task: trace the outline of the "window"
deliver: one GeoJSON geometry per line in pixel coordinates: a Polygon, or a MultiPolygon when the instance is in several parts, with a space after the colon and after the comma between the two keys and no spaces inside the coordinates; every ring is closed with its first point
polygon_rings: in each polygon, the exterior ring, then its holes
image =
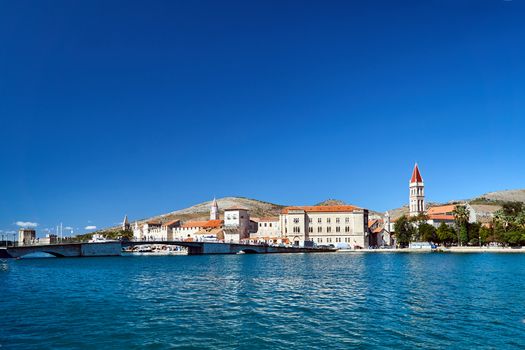
{"type": "Polygon", "coordinates": [[[331,237],[327,238],[327,243],[331,243],[331,238],[329,238],[331,237]]]}
{"type": "Polygon", "coordinates": [[[272,223],[269,223],[269,227],[272,227],[272,223]]]}
{"type": "Polygon", "coordinates": [[[327,233],[331,233],[331,227],[327,227],[327,233]]]}
{"type": "Polygon", "coordinates": [[[345,219],[345,223],[349,223],[349,217],[346,217],[345,219]]]}
{"type": "Polygon", "coordinates": [[[326,222],[327,220],[327,223],[331,223],[331,218],[327,218],[326,222]]]}
{"type": "Polygon", "coordinates": [[[322,218],[318,218],[318,223],[322,223],[322,218]]]}
{"type": "Polygon", "coordinates": [[[336,228],[336,232],[340,232],[340,228],[338,225],[336,228]]]}
{"type": "Polygon", "coordinates": [[[299,223],[299,218],[294,218],[293,221],[295,223],[299,223]]]}
{"type": "Polygon", "coordinates": [[[309,227],[308,230],[310,233],[313,233],[313,227],[309,227]]]}
{"type": "Polygon", "coordinates": [[[348,232],[346,233],[350,232],[350,227],[348,226],[345,227],[345,232],[348,232]]]}
{"type": "Polygon", "coordinates": [[[318,227],[317,230],[318,233],[321,233],[322,231],[322,227],[318,227]]]}
{"type": "Polygon", "coordinates": [[[296,233],[300,233],[300,227],[296,226],[293,228],[293,232],[296,233]]]}
{"type": "Polygon", "coordinates": [[[267,223],[264,223],[264,227],[267,227],[267,223]]]}
{"type": "Polygon", "coordinates": [[[318,243],[322,243],[323,242],[322,238],[319,238],[317,239],[318,243]]]}
{"type": "Polygon", "coordinates": [[[309,218],[309,223],[312,223],[312,218],[309,218]]]}
{"type": "Polygon", "coordinates": [[[336,218],[336,223],[340,223],[340,218],[336,218]]]}

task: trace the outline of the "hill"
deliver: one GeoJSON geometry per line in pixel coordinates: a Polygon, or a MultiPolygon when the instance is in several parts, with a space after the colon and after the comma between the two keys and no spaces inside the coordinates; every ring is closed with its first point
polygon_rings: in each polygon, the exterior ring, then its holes
{"type": "MultiPolygon", "coordinates": [[[[239,207],[249,209],[251,217],[259,217],[278,216],[284,206],[272,203],[241,197],[227,197],[223,198],[217,199],[220,214],[223,214],[225,209],[232,207],[239,207]]],[[[151,217],[144,218],[137,220],[130,218],[130,223],[134,226],[135,220],[139,225],[147,221],[154,221],[167,222],[172,220],[191,221],[208,220],[209,218],[212,201],[207,201],[190,207],[151,217]]],[[[114,231],[120,229],[120,226],[114,226],[98,231],[114,231]]]]}

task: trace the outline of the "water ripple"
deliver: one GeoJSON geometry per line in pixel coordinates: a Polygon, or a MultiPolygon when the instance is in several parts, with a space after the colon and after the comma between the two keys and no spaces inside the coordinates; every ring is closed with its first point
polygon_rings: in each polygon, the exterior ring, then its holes
{"type": "Polygon", "coordinates": [[[502,255],[386,254],[346,254],[142,257],[74,259],[38,259],[0,262],[0,311],[3,316],[0,325],[0,343],[2,350],[42,348],[65,349],[120,348],[139,349],[197,348],[222,349],[359,348],[395,349],[479,348],[525,348],[525,254],[502,255]]]}

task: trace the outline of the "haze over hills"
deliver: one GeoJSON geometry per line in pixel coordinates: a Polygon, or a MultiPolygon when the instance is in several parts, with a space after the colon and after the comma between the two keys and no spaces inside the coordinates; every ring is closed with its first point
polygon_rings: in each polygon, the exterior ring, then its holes
{"type": "MultiPolygon", "coordinates": [[[[278,216],[282,209],[285,205],[278,204],[242,197],[227,197],[217,199],[221,214],[227,208],[236,207],[240,207],[248,209],[252,218],[263,217],[278,216]]],[[[144,222],[153,220],[165,222],[177,219],[184,221],[197,220],[208,220],[210,208],[212,201],[207,201],[193,206],[168,213],[141,219],[129,218],[132,225],[136,221],[140,224],[144,222]]],[[[506,190],[487,193],[472,199],[448,201],[448,203],[468,202],[472,203],[499,206],[504,202],[512,201],[525,202],[525,189],[519,189],[517,190],[506,190]]],[[[408,205],[389,210],[390,217],[394,219],[408,213],[408,205]]],[[[323,206],[330,205],[344,205],[351,204],[344,201],[335,199],[328,199],[315,205],[323,206]]],[[[371,215],[383,216],[384,212],[373,211],[373,208],[368,208],[371,215]]],[[[446,203],[440,203],[428,202],[426,206],[430,207],[446,203]]],[[[120,228],[117,226],[104,229],[106,230],[115,230],[120,228]]]]}

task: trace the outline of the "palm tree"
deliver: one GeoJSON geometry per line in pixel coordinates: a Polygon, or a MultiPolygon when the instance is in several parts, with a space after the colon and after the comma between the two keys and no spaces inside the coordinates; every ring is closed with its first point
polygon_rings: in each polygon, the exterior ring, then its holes
{"type": "Polygon", "coordinates": [[[453,211],[454,218],[457,226],[458,228],[458,244],[462,245],[461,244],[461,240],[460,236],[461,228],[466,226],[469,220],[470,214],[468,210],[465,205],[456,205],[455,209],[453,211]]]}

